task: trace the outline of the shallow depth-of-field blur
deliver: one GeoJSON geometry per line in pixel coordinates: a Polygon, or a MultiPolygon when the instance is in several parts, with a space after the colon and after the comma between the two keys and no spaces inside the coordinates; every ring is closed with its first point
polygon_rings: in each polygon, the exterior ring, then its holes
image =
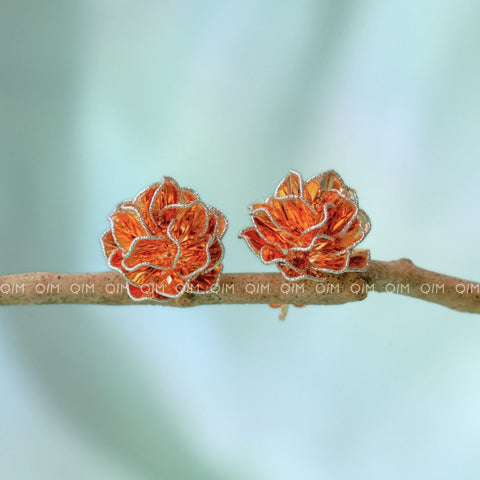
{"type": "MultiPolygon", "coordinates": [[[[471,0],[346,2],[335,0],[265,1],[241,0],[117,1],[5,1],[0,8],[0,196],[1,202],[0,275],[33,271],[84,272],[107,270],[98,237],[110,226],[106,219],[116,205],[166,175],[198,191],[204,201],[221,209],[229,219],[224,266],[226,272],[275,271],[275,267],[262,265],[237,235],[249,223],[248,204],[265,199],[290,168],[306,177],[333,167],[353,187],[372,222],[372,230],[363,244],[378,261],[408,257],[421,267],[468,279],[480,281],[479,239],[480,3],[471,0]]],[[[263,305],[195,307],[61,305],[2,307],[0,313],[0,478],[11,480],[134,480],[167,479],[183,480],[480,479],[480,317],[399,295],[371,293],[364,302],[290,310],[286,323],[278,321],[278,311],[263,305]]]]}

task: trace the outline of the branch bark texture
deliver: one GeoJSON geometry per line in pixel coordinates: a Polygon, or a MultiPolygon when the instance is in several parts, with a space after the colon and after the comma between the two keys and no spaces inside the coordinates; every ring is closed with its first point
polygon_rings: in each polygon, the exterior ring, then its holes
{"type": "Polygon", "coordinates": [[[442,305],[458,311],[480,313],[480,284],[433,272],[417,267],[408,258],[388,262],[372,260],[367,270],[363,272],[327,275],[322,282],[307,280],[296,282],[288,282],[278,273],[223,273],[216,292],[205,294],[197,294],[190,292],[161,304],[147,301],[135,302],[127,294],[125,281],[119,273],[113,272],[68,274],[60,273],[29,273],[0,276],[0,305],[53,304],[101,304],[116,305],[149,304],[185,307],[209,304],[288,304],[311,305],[341,304],[349,302],[362,300],[371,292],[386,292],[410,296],[442,305]]]}

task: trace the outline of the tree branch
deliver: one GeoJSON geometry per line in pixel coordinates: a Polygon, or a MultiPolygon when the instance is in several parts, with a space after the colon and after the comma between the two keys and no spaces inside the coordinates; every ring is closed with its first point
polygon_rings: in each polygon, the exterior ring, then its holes
{"type": "MultiPolygon", "coordinates": [[[[322,282],[307,280],[296,282],[288,282],[278,273],[224,273],[215,293],[199,294],[188,292],[181,296],[170,300],[162,305],[184,307],[208,304],[337,304],[363,300],[372,291],[402,294],[439,304],[459,311],[480,313],[480,284],[436,273],[416,267],[408,258],[387,262],[371,260],[368,270],[361,272],[327,275],[322,282]]],[[[113,272],[74,274],[48,273],[29,273],[0,276],[0,305],[53,304],[69,303],[74,304],[106,304],[110,305],[151,304],[160,305],[153,302],[134,302],[127,294],[125,281],[119,273],[113,272]]]]}

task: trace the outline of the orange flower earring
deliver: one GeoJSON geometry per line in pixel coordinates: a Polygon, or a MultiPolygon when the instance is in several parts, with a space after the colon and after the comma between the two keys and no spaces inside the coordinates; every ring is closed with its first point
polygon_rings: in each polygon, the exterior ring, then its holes
{"type": "Polygon", "coordinates": [[[254,226],[243,230],[240,235],[265,264],[276,264],[286,280],[314,279],[319,280],[327,273],[339,273],[365,270],[369,262],[369,250],[355,249],[357,244],[363,240],[371,228],[367,214],[359,208],[357,196],[354,190],[346,186],[340,176],[335,171],[331,170],[316,176],[305,182],[297,172],[291,171],[278,186],[274,194],[263,203],[250,205],[250,213],[254,226]]]}
{"type": "Polygon", "coordinates": [[[227,228],[226,218],[219,210],[203,203],[196,192],[187,188],[181,188],[173,178],[165,177],[162,182],[153,184],[138,194],[134,200],[121,202],[110,216],[111,228],[105,232],[101,238],[105,255],[111,268],[121,273],[127,282],[128,293],[133,300],[152,300],[161,302],[181,295],[186,291],[202,294],[209,293],[217,286],[222,267],[222,261],[224,250],[221,240],[227,228]]]}

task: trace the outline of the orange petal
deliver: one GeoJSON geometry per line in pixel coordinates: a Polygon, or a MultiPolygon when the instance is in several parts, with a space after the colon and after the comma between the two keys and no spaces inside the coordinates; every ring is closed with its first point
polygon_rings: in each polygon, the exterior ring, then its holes
{"type": "Polygon", "coordinates": [[[226,231],[228,223],[226,218],[224,214],[220,211],[212,208],[216,213],[218,218],[217,229],[217,236],[222,238],[226,231]]]}
{"type": "Polygon", "coordinates": [[[297,242],[297,246],[304,248],[308,248],[315,240],[318,236],[322,234],[325,227],[324,218],[326,217],[322,209],[322,213],[319,216],[316,224],[304,231],[298,238],[297,242]]]}
{"type": "Polygon", "coordinates": [[[323,216],[323,211],[317,212],[312,209],[302,198],[282,198],[278,199],[272,198],[268,202],[268,210],[277,225],[294,237],[298,238],[306,230],[320,222],[323,216]]]}
{"type": "Polygon", "coordinates": [[[325,172],[318,175],[305,182],[304,187],[304,199],[312,205],[317,204],[320,200],[321,194],[326,191],[333,189],[337,190],[352,200],[356,202],[357,200],[356,194],[354,190],[347,187],[339,175],[335,171],[332,170],[325,172]]]}
{"type": "Polygon", "coordinates": [[[108,230],[102,235],[101,239],[103,246],[105,255],[107,259],[108,259],[113,252],[113,251],[117,249],[118,247],[115,242],[115,240],[111,231],[112,230],[108,230]]]}
{"type": "Polygon", "coordinates": [[[306,273],[303,272],[299,272],[293,269],[287,265],[282,263],[278,263],[277,265],[287,280],[296,280],[301,277],[306,273]]]}
{"type": "Polygon", "coordinates": [[[259,255],[260,250],[264,245],[268,245],[264,238],[261,237],[258,232],[254,227],[250,227],[243,230],[239,235],[240,238],[244,238],[252,250],[258,255],[259,255]]]}
{"type": "Polygon", "coordinates": [[[308,258],[308,252],[293,250],[289,250],[284,258],[297,270],[305,272],[310,265],[308,258]]]}
{"type": "Polygon", "coordinates": [[[306,201],[312,205],[318,203],[319,198],[323,190],[322,186],[321,186],[323,178],[323,174],[320,174],[307,181],[304,185],[304,190],[303,194],[306,201]]]}
{"type": "Polygon", "coordinates": [[[201,203],[193,203],[178,210],[170,225],[169,230],[171,236],[181,242],[185,241],[189,239],[193,239],[200,235],[204,234],[207,228],[207,223],[208,215],[205,206],[201,203]]]}
{"type": "Polygon", "coordinates": [[[294,236],[285,231],[277,224],[265,210],[257,210],[252,213],[252,218],[256,228],[261,236],[265,239],[264,242],[274,244],[281,248],[287,249],[293,245],[296,245],[294,236]]]}
{"type": "Polygon", "coordinates": [[[208,247],[209,257],[210,255],[210,260],[208,268],[212,267],[220,261],[223,255],[223,249],[222,244],[219,240],[215,240],[212,244],[212,245],[208,247]]]}
{"type": "Polygon", "coordinates": [[[329,256],[334,255],[340,252],[345,249],[339,244],[338,239],[332,238],[325,238],[321,236],[317,236],[313,243],[309,252],[309,256],[313,255],[324,256],[329,256]]]}
{"type": "Polygon", "coordinates": [[[365,234],[361,224],[360,220],[357,216],[352,222],[344,234],[337,240],[338,247],[342,250],[347,248],[352,247],[358,243],[364,238],[365,234]]]}
{"type": "Polygon", "coordinates": [[[323,232],[329,235],[334,236],[341,232],[352,218],[357,214],[358,210],[356,204],[352,201],[346,198],[334,191],[328,191],[323,193],[321,198],[322,202],[321,208],[323,208],[323,204],[328,203],[334,204],[334,206],[328,206],[328,218],[323,228],[323,232]]]}
{"type": "Polygon", "coordinates": [[[353,250],[352,255],[351,253],[348,269],[357,271],[364,270],[368,267],[369,257],[370,259],[370,254],[369,250],[356,249],[358,250],[353,250]]]}
{"type": "Polygon", "coordinates": [[[284,178],[278,186],[275,192],[275,197],[282,197],[294,195],[295,196],[300,196],[302,193],[302,179],[298,173],[294,171],[290,171],[288,175],[284,178]]]}
{"type": "Polygon", "coordinates": [[[219,240],[215,240],[212,245],[208,247],[208,251],[210,260],[207,266],[197,274],[199,277],[209,272],[213,269],[219,266],[222,267],[221,260],[223,256],[223,245],[219,240]]]}
{"type": "MultiPolygon", "coordinates": [[[[175,297],[181,295],[185,287],[185,280],[178,276],[176,272],[172,270],[168,270],[166,271],[153,269],[150,267],[142,267],[137,270],[139,271],[143,270],[143,277],[138,277],[138,281],[135,282],[129,277],[132,272],[125,272],[125,276],[142,292],[150,298],[153,298],[157,296],[164,297],[175,297]],[[151,275],[145,272],[149,270],[155,272],[151,275]]],[[[135,293],[140,294],[138,290],[134,290],[135,293]]]]}
{"type": "Polygon", "coordinates": [[[187,188],[182,188],[180,192],[180,199],[183,201],[180,203],[190,203],[199,200],[199,196],[198,195],[193,189],[187,188]]]}
{"type": "Polygon", "coordinates": [[[152,200],[154,195],[156,191],[160,185],[160,183],[155,183],[148,187],[138,194],[135,200],[135,204],[145,223],[152,234],[155,229],[154,223],[151,217],[149,211],[152,200]]]}
{"type": "Polygon", "coordinates": [[[189,290],[195,291],[206,292],[210,291],[218,282],[218,278],[222,269],[222,264],[218,264],[207,272],[202,273],[195,278],[190,281],[189,290]]]}
{"type": "Polygon", "coordinates": [[[361,241],[364,237],[364,233],[360,225],[359,219],[355,218],[351,223],[345,233],[336,237],[328,238],[323,238],[322,236],[318,236],[314,241],[312,245],[311,251],[313,255],[333,256],[352,247],[361,241]]]}
{"type": "Polygon", "coordinates": [[[174,297],[178,296],[182,294],[186,287],[186,280],[180,277],[176,271],[170,270],[172,271],[167,271],[167,275],[165,275],[160,279],[155,282],[156,291],[158,294],[162,294],[168,297],[174,297]]]}
{"type": "Polygon", "coordinates": [[[364,210],[360,209],[359,209],[358,213],[358,217],[364,231],[364,235],[366,236],[370,230],[371,229],[371,225],[370,220],[368,216],[364,210]]]}
{"type": "Polygon", "coordinates": [[[281,249],[278,248],[272,245],[265,245],[261,250],[261,258],[265,263],[269,263],[280,260],[285,258],[285,256],[281,249]]]}
{"type": "Polygon", "coordinates": [[[181,243],[181,251],[177,262],[176,269],[179,275],[187,277],[207,268],[209,261],[208,252],[207,254],[209,237],[204,235],[204,236],[187,240],[181,243]]]}
{"type": "Polygon", "coordinates": [[[120,209],[112,213],[110,217],[112,225],[112,232],[116,243],[124,252],[128,251],[133,240],[140,236],[147,236],[148,234],[143,224],[139,214],[135,207],[129,206],[125,206],[120,209]]]}
{"type": "Polygon", "coordinates": [[[167,236],[168,228],[171,222],[184,207],[183,205],[173,205],[171,206],[167,206],[159,212],[156,215],[154,222],[155,226],[153,232],[154,235],[162,235],[167,236]]]}
{"type": "Polygon", "coordinates": [[[151,218],[154,223],[159,223],[159,215],[165,207],[169,205],[178,204],[180,200],[180,190],[176,181],[169,177],[164,177],[163,183],[158,187],[153,196],[149,209],[151,218]]]}
{"type": "Polygon", "coordinates": [[[312,250],[309,254],[309,260],[311,267],[315,269],[336,271],[335,272],[344,270],[348,265],[348,259],[349,255],[348,252],[339,255],[328,257],[322,254],[319,254],[312,250]]]}
{"type": "Polygon", "coordinates": [[[335,189],[343,193],[346,189],[342,179],[341,178],[338,173],[333,170],[331,170],[324,172],[316,177],[321,189],[326,190],[335,189]]]}
{"type": "Polygon", "coordinates": [[[111,268],[122,271],[123,272],[122,262],[123,258],[123,252],[119,249],[115,249],[108,258],[108,263],[111,268]]]}
{"type": "Polygon", "coordinates": [[[135,300],[141,300],[152,299],[162,301],[168,300],[168,297],[161,295],[154,290],[156,289],[151,287],[143,288],[139,287],[129,284],[127,284],[128,291],[131,298],[135,300]]]}
{"type": "Polygon", "coordinates": [[[150,264],[160,269],[167,269],[172,268],[178,252],[178,246],[167,237],[150,237],[148,238],[138,238],[132,242],[131,248],[124,257],[123,264],[127,269],[133,269],[138,265],[144,263],[150,264]]]}
{"type": "Polygon", "coordinates": [[[216,234],[215,235],[221,238],[225,233],[227,226],[227,221],[223,213],[219,210],[213,207],[208,206],[209,216],[209,225],[206,232],[210,235],[216,234]]]}
{"type": "Polygon", "coordinates": [[[140,266],[132,270],[127,270],[123,269],[122,273],[127,280],[131,283],[137,286],[142,287],[143,285],[156,284],[157,282],[161,282],[164,277],[167,276],[170,271],[168,270],[160,270],[156,268],[149,266],[140,266]]]}

